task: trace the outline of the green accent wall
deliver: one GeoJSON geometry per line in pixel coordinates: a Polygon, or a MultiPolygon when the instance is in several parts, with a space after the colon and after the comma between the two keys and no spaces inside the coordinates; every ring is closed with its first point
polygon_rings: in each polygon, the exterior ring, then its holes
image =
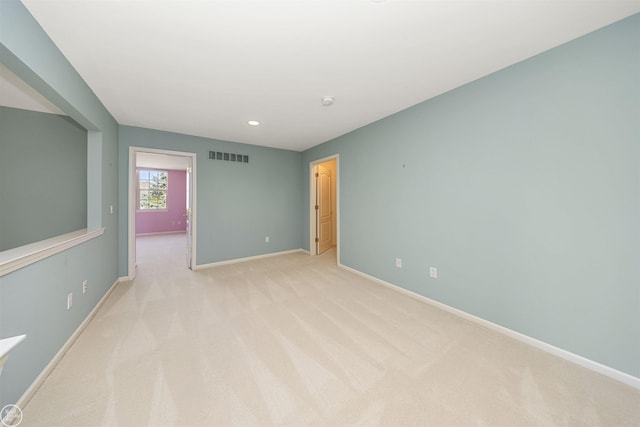
{"type": "Polygon", "coordinates": [[[87,220],[87,131],[66,116],[17,109],[0,106],[0,206],[0,251],[2,251],[81,229],[86,228],[87,220]]]}
{"type": "MultiPolygon", "coordinates": [[[[108,214],[110,204],[117,210],[117,169],[118,125],[73,68],[22,4],[16,0],[1,0],[0,5],[0,61],[15,74],[38,91],[83,128],[86,132],[85,153],[87,167],[85,176],[87,212],[86,219],[89,228],[104,227],[104,235],[0,277],[0,338],[26,334],[27,338],[12,351],[0,378],[0,407],[17,402],[24,393],[118,278],[117,253],[118,226],[117,215],[108,214]],[[72,310],[66,310],[66,299],[69,292],[74,293],[72,310]],[[89,292],[82,296],[82,282],[88,280],[89,292]]],[[[45,148],[50,138],[39,136],[33,143],[45,148]]],[[[51,222],[58,221],[59,212],[48,210],[51,222]]],[[[55,182],[62,172],[51,175],[49,182],[55,182]]]]}
{"type": "Polygon", "coordinates": [[[127,276],[128,239],[127,235],[128,181],[129,147],[152,148],[193,153],[197,155],[196,172],[197,210],[196,261],[198,265],[301,248],[301,219],[299,213],[302,197],[302,184],[299,178],[301,153],[287,150],[270,148],[121,125],[120,130],[120,238],[120,276],[127,276]],[[248,155],[249,164],[209,159],[209,150],[248,155]],[[270,236],[270,243],[265,243],[265,236],[270,236]]]}
{"type": "Polygon", "coordinates": [[[629,18],[303,152],[303,246],[309,248],[309,162],[333,154],[340,154],[340,246],[342,264],[639,378],[640,374],[640,14],[629,18]],[[429,279],[429,266],[438,267],[439,279],[429,279]],[[402,257],[403,269],[395,268],[395,257],[402,257]]]}

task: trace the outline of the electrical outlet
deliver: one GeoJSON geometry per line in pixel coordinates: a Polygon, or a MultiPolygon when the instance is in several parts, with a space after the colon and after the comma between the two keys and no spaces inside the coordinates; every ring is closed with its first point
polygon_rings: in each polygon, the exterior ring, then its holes
{"type": "Polygon", "coordinates": [[[88,281],[85,279],[82,283],[82,293],[85,294],[88,292],[88,281]]]}
{"type": "Polygon", "coordinates": [[[265,236],[265,243],[269,243],[270,242],[270,238],[269,236],[265,236]]]}
{"type": "Polygon", "coordinates": [[[400,258],[396,258],[395,264],[397,268],[402,268],[402,259],[400,258]]]}
{"type": "Polygon", "coordinates": [[[69,293],[67,299],[67,310],[70,310],[72,306],[73,302],[73,294],[71,293],[69,293]]]}
{"type": "Polygon", "coordinates": [[[438,276],[437,268],[435,267],[430,267],[429,272],[430,277],[433,278],[437,278],[438,276]]]}

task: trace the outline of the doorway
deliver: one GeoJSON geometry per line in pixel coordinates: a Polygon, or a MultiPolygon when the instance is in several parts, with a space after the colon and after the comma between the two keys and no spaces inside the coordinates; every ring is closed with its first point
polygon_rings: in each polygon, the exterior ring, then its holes
{"type": "Polygon", "coordinates": [[[320,256],[335,247],[337,262],[339,262],[339,159],[337,154],[310,163],[310,254],[320,256]]]}
{"type": "MultiPolygon", "coordinates": [[[[196,194],[195,177],[196,153],[181,152],[146,148],[130,147],[129,152],[128,207],[128,280],[134,280],[136,273],[137,256],[136,239],[136,217],[139,213],[139,186],[138,167],[160,170],[183,170],[184,188],[183,200],[179,203],[184,204],[178,218],[173,218],[174,225],[182,220],[184,229],[185,238],[182,244],[182,251],[185,260],[181,264],[192,270],[196,266],[195,240],[196,217],[195,219],[196,194]]],[[[167,187],[171,189],[171,181],[167,187]]]]}

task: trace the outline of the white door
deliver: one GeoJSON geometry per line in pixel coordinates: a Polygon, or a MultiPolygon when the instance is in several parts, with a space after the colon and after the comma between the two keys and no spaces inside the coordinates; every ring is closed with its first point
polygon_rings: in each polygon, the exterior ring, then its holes
{"type": "Polygon", "coordinates": [[[317,254],[321,254],[332,246],[332,211],[333,209],[331,201],[332,182],[331,169],[321,164],[317,166],[316,181],[317,190],[316,195],[317,234],[317,254]]]}
{"type": "Polygon", "coordinates": [[[189,157],[189,165],[186,171],[186,212],[185,216],[186,220],[186,260],[187,266],[190,270],[192,267],[192,251],[193,241],[192,237],[193,203],[193,179],[192,166],[193,160],[189,157]]]}

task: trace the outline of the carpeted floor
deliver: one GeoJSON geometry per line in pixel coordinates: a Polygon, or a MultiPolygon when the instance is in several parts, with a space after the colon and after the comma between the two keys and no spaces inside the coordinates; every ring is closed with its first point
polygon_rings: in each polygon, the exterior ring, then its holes
{"type": "Polygon", "coordinates": [[[184,235],[139,237],[137,280],[120,284],[24,410],[23,426],[248,426],[252,425],[331,426],[540,426],[567,425],[640,426],[640,391],[535,349],[336,267],[334,250],[315,258],[301,252],[192,272],[184,267],[184,235]]]}

